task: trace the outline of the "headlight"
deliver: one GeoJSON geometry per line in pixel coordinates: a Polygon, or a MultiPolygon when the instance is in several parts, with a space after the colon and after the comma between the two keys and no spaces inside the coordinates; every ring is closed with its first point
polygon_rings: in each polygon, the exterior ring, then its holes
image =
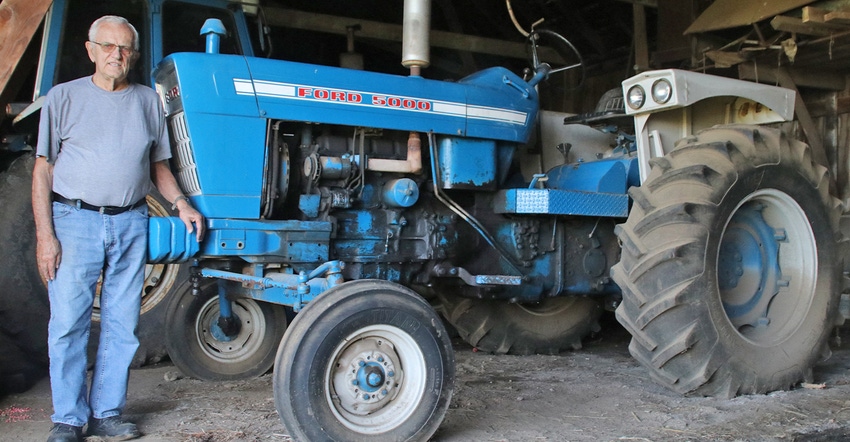
{"type": "Polygon", "coordinates": [[[670,83],[667,79],[659,79],[653,83],[651,91],[653,100],[659,104],[663,104],[667,102],[671,98],[672,94],[672,87],[670,83]]]}
{"type": "Polygon", "coordinates": [[[631,87],[628,91],[626,100],[629,107],[635,110],[640,109],[643,105],[645,101],[645,91],[640,85],[636,85],[631,87]]]}

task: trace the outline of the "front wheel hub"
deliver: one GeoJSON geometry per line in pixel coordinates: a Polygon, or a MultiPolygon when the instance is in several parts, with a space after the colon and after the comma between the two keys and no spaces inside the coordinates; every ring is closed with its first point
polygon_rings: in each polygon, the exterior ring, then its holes
{"type": "Polygon", "coordinates": [[[348,412],[358,415],[366,415],[380,409],[394,397],[401,380],[401,374],[397,367],[398,356],[392,347],[378,338],[367,338],[351,346],[341,355],[339,367],[334,378],[334,385],[340,401],[340,405],[348,412]]]}
{"type": "Polygon", "coordinates": [[[211,333],[218,341],[227,342],[232,340],[239,335],[241,328],[241,322],[238,317],[234,316],[224,317],[226,316],[219,316],[218,320],[213,324],[211,326],[211,333]]]}
{"type": "Polygon", "coordinates": [[[236,322],[223,327],[220,322],[221,316],[218,297],[214,297],[208,300],[200,310],[195,321],[195,335],[198,340],[198,345],[207,357],[219,363],[234,363],[248,359],[261,347],[267,326],[260,305],[252,300],[243,301],[234,301],[231,319],[236,322]]]}

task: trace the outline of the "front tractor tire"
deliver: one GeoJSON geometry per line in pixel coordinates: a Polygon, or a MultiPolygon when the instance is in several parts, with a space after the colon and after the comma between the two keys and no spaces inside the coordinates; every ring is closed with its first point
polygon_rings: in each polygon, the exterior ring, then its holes
{"type": "Polygon", "coordinates": [[[621,261],[612,268],[612,277],[623,289],[623,301],[616,310],[616,317],[632,335],[630,352],[658,382],[682,394],[728,397],[790,388],[802,381],[812,381],[812,366],[829,354],[827,339],[836,322],[841,264],[837,253],[839,204],[829,193],[829,178],[825,168],[812,162],[809,147],[772,128],[733,126],[708,130],[687,139],[667,156],[654,160],[652,171],[642,187],[630,190],[634,204],[627,221],[615,229],[623,245],[621,261]]]}
{"type": "Polygon", "coordinates": [[[424,299],[403,286],[381,280],[355,280],[332,288],[315,298],[295,317],[279,347],[274,373],[274,392],[276,407],[284,425],[296,441],[427,441],[438,428],[450,404],[454,379],[454,355],[448,335],[438,315],[424,299]]]}

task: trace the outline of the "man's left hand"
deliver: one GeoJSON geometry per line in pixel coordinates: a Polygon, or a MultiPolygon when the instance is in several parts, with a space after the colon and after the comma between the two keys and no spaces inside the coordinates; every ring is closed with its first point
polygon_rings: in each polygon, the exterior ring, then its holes
{"type": "Polygon", "coordinates": [[[189,233],[196,231],[196,237],[198,242],[203,241],[204,231],[204,216],[185,200],[181,200],[177,205],[177,209],[179,210],[179,217],[184,223],[189,233]]]}

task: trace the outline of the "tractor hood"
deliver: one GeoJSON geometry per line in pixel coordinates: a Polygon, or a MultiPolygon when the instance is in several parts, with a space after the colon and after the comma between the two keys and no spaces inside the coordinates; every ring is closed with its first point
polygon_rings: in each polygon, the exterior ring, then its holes
{"type": "Polygon", "coordinates": [[[167,57],[155,71],[157,86],[170,112],[180,103],[188,113],[192,107],[201,112],[229,113],[266,118],[405,130],[524,143],[528,140],[538,109],[538,95],[534,88],[505,68],[490,68],[455,82],[437,81],[415,76],[401,76],[276,60],[203,53],[178,53],[167,57]],[[180,78],[169,78],[173,74],[180,78]]]}

